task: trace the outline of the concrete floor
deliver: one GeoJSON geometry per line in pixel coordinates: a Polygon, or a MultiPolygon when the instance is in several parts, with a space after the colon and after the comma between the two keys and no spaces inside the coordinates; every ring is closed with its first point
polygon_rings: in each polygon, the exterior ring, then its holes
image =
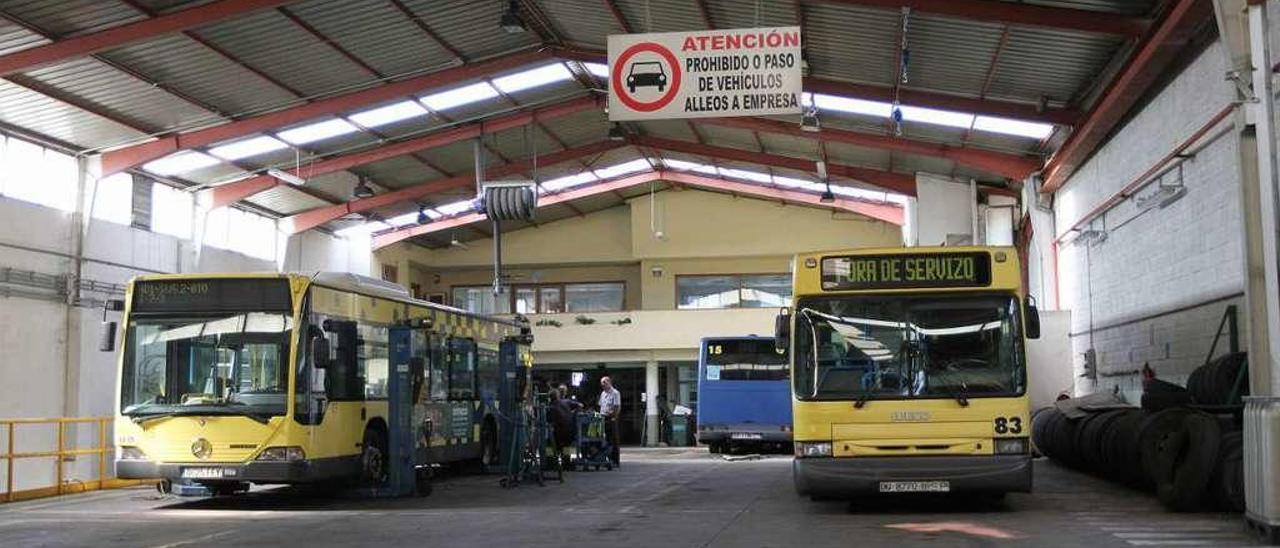
{"type": "Polygon", "coordinates": [[[238,498],[190,499],[163,496],[141,489],[103,492],[0,506],[0,547],[111,546],[174,548],[185,546],[458,546],[636,547],[942,546],[1233,546],[1252,545],[1237,516],[1221,514],[1171,514],[1162,512],[1154,498],[1063,469],[1047,461],[1037,461],[1035,494],[1010,496],[1002,508],[992,508],[972,499],[912,499],[908,501],[812,502],[793,494],[789,457],[776,456],[754,461],[727,462],[702,450],[640,449],[625,452],[621,471],[572,473],[565,484],[500,489],[497,477],[466,476],[442,479],[430,497],[398,500],[363,500],[314,496],[287,489],[261,490],[238,498]]]}

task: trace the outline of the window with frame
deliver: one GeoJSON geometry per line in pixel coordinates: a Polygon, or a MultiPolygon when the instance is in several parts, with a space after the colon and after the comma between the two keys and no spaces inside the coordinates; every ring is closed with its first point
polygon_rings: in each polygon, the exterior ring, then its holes
{"type": "Polygon", "coordinates": [[[490,286],[479,286],[477,287],[457,287],[453,288],[452,302],[455,307],[477,314],[507,314],[511,313],[510,302],[510,294],[508,289],[504,288],[502,293],[495,297],[490,286]]]}
{"type": "Polygon", "coordinates": [[[549,314],[571,312],[611,312],[624,310],[625,300],[625,282],[592,282],[586,283],[542,284],[518,285],[507,288],[495,299],[490,286],[466,286],[453,288],[453,306],[479,314],[549,314]]]}
{"type": "Polygon", "coordinates": [[[697,275],[676,277],[678,309],[764,308],[789,306],[791,302],[791,276],[787,274],[758,274],[754,275],[697,275]]]}

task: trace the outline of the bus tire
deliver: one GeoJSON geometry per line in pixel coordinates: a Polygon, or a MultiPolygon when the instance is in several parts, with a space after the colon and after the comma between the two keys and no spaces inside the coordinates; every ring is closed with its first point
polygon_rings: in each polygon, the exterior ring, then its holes
{"type": "Polygon", "coordinates": [[[389,475],[389,465],[387,433],[371,424],[366,428],[363,438],[361,458],[361,482],[368,485],[380,486],[385,484],[389,475]]]}

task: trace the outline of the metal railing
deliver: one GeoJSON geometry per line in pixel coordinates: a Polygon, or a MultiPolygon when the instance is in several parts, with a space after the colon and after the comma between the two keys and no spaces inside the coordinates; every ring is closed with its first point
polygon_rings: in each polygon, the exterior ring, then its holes
{"type": "MultiPolygon", "coordinates": [[[[6,447],[0,458],[4,463],[6,472],[4,488],[0,502],[10,502],[73,493],[137,485],[146,482],[137,480],[121,480],[111,477],[109,462],[113,449],[109,435],[112,417],[65,418],[0,419],[0,431],[5,433],[6,447]],[[17,462],[26,459],[52,459],[54,467],[54,484],[17,489],[15,473],[17,462]],[[17,452],[17,436],[25,430],[29,434],[40,426],[56,428],[56,446],[46,450],[17,452]],[[74,441],[68,442],[68,425],[96,423],[96,443],[90,448],[77,447],[74,441]],[[79,457],[97,455],[96,478],[85,479],[67,475],[66,465],[77,461],[79,457]]],[[[42,435],[49,436],[47,429],[42,435]]]]}

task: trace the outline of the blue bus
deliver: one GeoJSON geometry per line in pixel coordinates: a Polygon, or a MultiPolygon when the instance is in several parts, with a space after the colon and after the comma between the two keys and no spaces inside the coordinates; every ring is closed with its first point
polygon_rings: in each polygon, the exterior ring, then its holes
{"type": "Polygon", "coordinates": [[[697,423],[699,443],[709,445],[711,453],[725,453],[747,448],[772,448],[789,452],[792,439],[792,404],[789,383],[790,373],[786,351],[776,351],[773,337],[746,336],[742,337],[705,337],[701,343],[698,374],[697,423]]]}

